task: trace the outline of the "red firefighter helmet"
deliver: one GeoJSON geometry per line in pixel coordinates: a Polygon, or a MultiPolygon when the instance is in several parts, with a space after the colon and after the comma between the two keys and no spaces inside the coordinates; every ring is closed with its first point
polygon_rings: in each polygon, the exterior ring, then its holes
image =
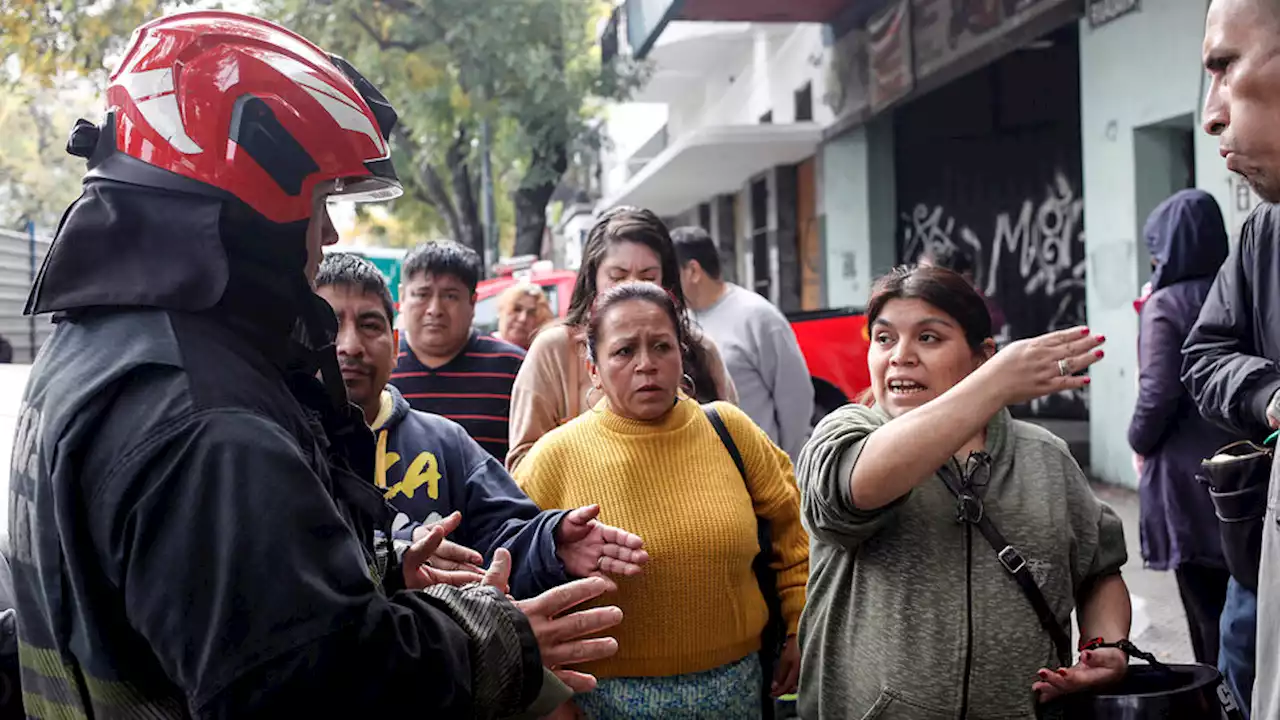
{"type": "Polygon", "coordinates": [[[107,91],[107,120],[100,129],[82,120],[76,127],[67,150],[89,158],[89,177],[102,177],[148,187],[232,195],[275,223],[289,223],[310,218],[316,185],[333,181],[330,193],[356,202],[386,200],[399,196],[402,191],[391,164],[388,139],[397,118],[394,109],[374,87],[343,59],[330,55],[297,34],[259,18],[224,11],[201,11],[172,15],[141,26],[134,33],[119,67],[112,73],[107,91]]]}

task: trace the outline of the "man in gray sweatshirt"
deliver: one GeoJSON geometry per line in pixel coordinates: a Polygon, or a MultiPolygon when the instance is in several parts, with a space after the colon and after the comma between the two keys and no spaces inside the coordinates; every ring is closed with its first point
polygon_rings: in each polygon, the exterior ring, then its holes
{"type": "Polygon", "coordinates": [[[811,430],[814,392],[808,369],[790,324],[777,308],[760,295],[723,280],[718,250],[706,231],[697,227],[676,228],[672,235],[681,269],[682,289],[696,320],[718,345],[739,395],[741,408],[795,461],[811,430]]]}

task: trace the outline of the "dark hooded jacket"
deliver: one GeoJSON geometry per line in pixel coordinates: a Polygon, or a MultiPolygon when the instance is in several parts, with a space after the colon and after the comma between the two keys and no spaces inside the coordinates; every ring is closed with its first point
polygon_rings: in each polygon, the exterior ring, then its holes
{"type": "Polygon", "coordinates": [[[1129,444],[1144,460],[1140,486],[1140,535],[1143,556],[1148,566],[1161,570],[1174,569],[1185,562],[1225,568],[1215,514],[1207,489],[1196,479],[1200,462],[1234,439],[1232,435],[1202,418],[1190,393],[1181,382],[1181,348],[1198,317],[1219,267],[1227,257],[1229,244],[1221,211],[1212,196],[1202,190],[1184,190],[1167,199],[1151,213],[1143,232],[1156,266],[1151,281],[1152,293],[1141,308],[1139,342],[1139,394],[1128,432],[1129,444]]]}
{"type": "Polygon", "coordinates": [[[29,312],[54,312],[57,325],[33,366],[21,413],[12,463],[10,529],[26,713],[35,717],[155,718],[358,717],[414,713],[434,717],[493,717],[527,708],[544,684],[537,644],[522,613],[492,589],[395,591],[402,572],[388,549],[393,513],[373,483],[374,442],[359,410],[345,402],[332,345],[337,320],[304,279],[306,222],[274,226],[232,199],[142,189],[107,180],[91,180],[64,219],[28,305],[29,312]]]}
{"type": "Polygon", "coordinates": [[[503,546],[511,553],[513,564],[510,580],[510,593],[517,598],[531,597],[569,581],[556,552],[555,531],[568,511],[558,510],[541,511],[520,489],[501,463],[473,439],[461,425],[441,416],[414,410],[394,386],[386,385],[382,398],[386,419],[373,427],[377,444],[377,484],[403,517],[396,520],[396,537],[410,539],[413,528],[425,522],[436,522],[456,511],[463,513],[461,525],[449,538],[483,554],[487,565],[496,549],[503,546]]]}

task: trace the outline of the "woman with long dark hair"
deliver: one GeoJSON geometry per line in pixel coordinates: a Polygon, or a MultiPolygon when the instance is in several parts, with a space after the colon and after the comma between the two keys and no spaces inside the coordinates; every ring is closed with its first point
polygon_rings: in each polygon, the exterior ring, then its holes
{"type": "MultiPolygon", "coordinates": [[[[591,307],[600,293],[625,282],[640,281],[660,285],[672,298],[682,316],[687,307],[680,283],[679,263],[666,225],[649,210],[623,206],[610,210],[602,216],[589,233],[567,317],[562,324],[544,328],[533,341],[512,389],[507,466],[513,471],[536,441],[548,432],[583,413],[601,399],[599,391],[593,390],[587,371],[585,332],[591,307]]],[[[694,329],[683,351],[683,370],[688,393],[699,401],[723,400],[737,405],[737,394],[717,348],[708,337],[694,329]]]]}

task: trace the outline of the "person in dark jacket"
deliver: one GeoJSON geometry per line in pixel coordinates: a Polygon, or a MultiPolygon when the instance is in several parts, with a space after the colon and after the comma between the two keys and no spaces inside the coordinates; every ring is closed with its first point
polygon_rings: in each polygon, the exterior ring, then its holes
{"type": "Polygon", "coordinates": [[[545,688],[562,689],[544,666],[580,690],[594,686],[591,678],[558,668],[561,663],[614,653],[613,639],[575,640],[621,621],[616,607],[555,616],[610,589],[607,578],[578,581],[529,601],[513,603],[505,597],[510,557],[501,550],[481,583],[457,589],[439,581],[474,579],[420,568],[444,535],[439,527],[399,557],[388,548],[393,512],[373,483],[374,441],[358,410],[348,403],[333,348],[334,314],[310,289],[323,246],[337,241],[325,204],[332,194],[355,200],[386,199],[400,192],[386,149],[397,116],[388,102],[348,64],[279,26],[236,13],[196,12],[156,20],[136,30],[107,91],[109,111],[101,127],[80,120],[67,147],[90,161],[82,195],[67,211],[28,301],[28,313],[55,313],[56,326],[32,369],[15,433],[10,494],[10,562],[16,599],[24,704],[30,717],[165,718],[364,717],[411,713],[434,717],[506,717],[528,710],[545,688]]]}
{"type": "Polygon", "coordinates": [[[1185,611],[1196,661],[1213,665],[1217,663],[1220,619],[1229,577],[1223,557],[1215,512],[1206,488],[1196,478],[1202,461],[1236,438],[1203,418],[1181,380],[1181,348],[1200,312],[1216,272],[1226,258],[1229,244],[1220,208],[1212,196],[1201,190],[1182,190],[1163,202],[1150,215],[1143,230],[1153,260],[1152,293],[1142,306],[1139,340],[1139,392],[1128,433],[1129,445],[1141,458],[1140,501],[1140,533],[1143,558],[1149,568],[1174,571],[1185,611]]]}
{"type": "MultiPolygon", "coordinates": [[[[1280,14],[1272,0],[1214,0],[1208,7],[1201,58],[1210,81],[1202,114],[1203,129],[1217,138],[1228,170],[1239,174],[1266,203],[1253,210],[1218,277],[1184,349],[1183,376],[1204,416],[1257,443],[1280,425],[1280,210],[1273,204],[1280,203],[1280,127],[1275,120],[1280,110],[1280,78],[1274,71],[1274,60],[1280,53],[1280,14]]],[[[1249,647],[1240,641],[1228,655],[1227,632],[1248,631],[1256,621],[1256,685],[1253,689],[1252,717],[1270,720],[1280,717],[1280,482],[1273,466],[1266,505],[1256,601],[1256,618],[1250,616],[1251,598],[1233,578],[1223,619],[1223,655],[1246,673],[1249,647]]]]}
{"type": "Polygon", "coordinates": [[[423,535],[428,528],[460,510],[460,527],[450,534],[453,555],[427,562],[443,569],[478,569],[477,564],[490,561],[497,547],[509,549],[515,562],[510,582],[513,597],[530,597],[568,581],[569,576],[584,577],[600,571],[635,576],[648,559],[639,536],[596,522],[599,506],[542,512],[519,488],[500,462],[481,447],[462,426],[441,416],[414,410],[388,380],[396,363],[393,300],[384,278],[370,262],[352,254],[330,253],[322,262],[316,281],[316,292],[334,308],[339,324],[336,352],[350,399],[362,408],[377,441],[375,483],[400,513],[397,535],[423,535]]]}

